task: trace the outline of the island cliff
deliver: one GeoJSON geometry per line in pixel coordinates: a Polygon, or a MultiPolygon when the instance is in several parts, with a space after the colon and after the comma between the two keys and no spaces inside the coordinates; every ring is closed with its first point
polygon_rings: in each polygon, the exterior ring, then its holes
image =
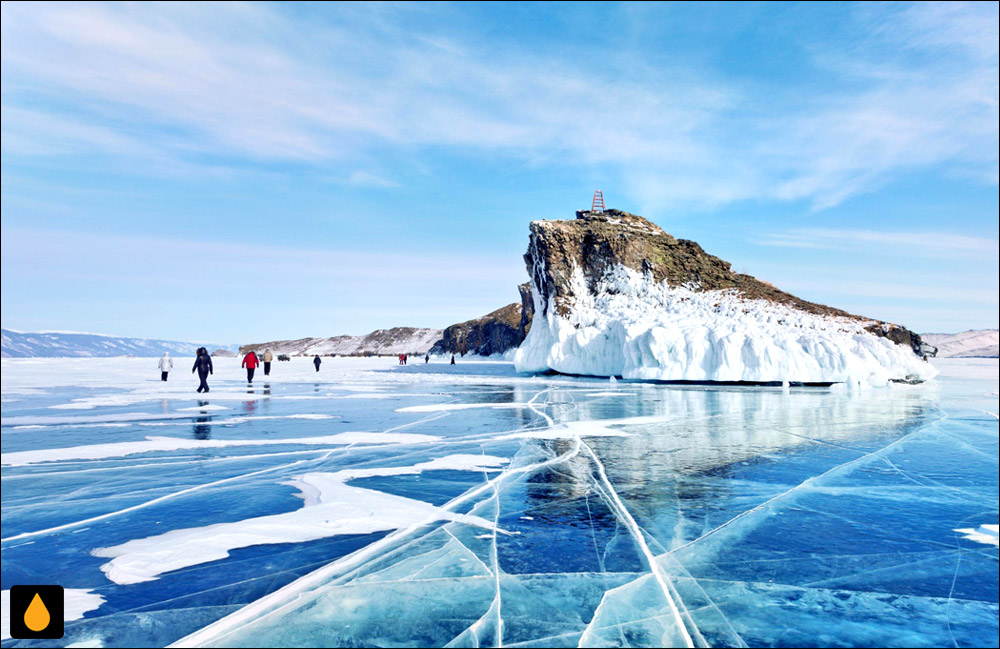
{"type": "Polygon", "coordinates": [[[922,380],[936,373],[921,358],[934,349],[923,344],[919,336],[902,326],[856,315],[835,308],[802,300],[752,276],[733,272],[729,263],[705,252],[696,242],[676,238],[642,217],[617,210],[601,212],[580,211],[573,221],[532,221],[526,262],[534,305],[534,323],[514,358],[519,371],[553,370],[566,373],[681,381],[836,382],[883,383],[890,380],[922,380]]]}

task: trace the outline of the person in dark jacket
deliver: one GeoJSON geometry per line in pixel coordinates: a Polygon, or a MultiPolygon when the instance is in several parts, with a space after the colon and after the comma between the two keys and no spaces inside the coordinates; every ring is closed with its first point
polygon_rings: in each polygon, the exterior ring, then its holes
{"type": "Polygon", "coordinates": [[[207,382],[207,377],[213,373],[213,366],[211,357],[204,346],[197,350],[197,356],[192,369],[192,373],[197,372],[200,379],[200,384],[197,390],[198,393],[210,391],[207,382]]]}
{"type": "Polygon", "coordinates": [[[313,362],[317,373],[318,371],[319,373],[321,362],[322,362],[320,357],[318,354],[314,356],[313,362]]]}
{"type": "Polygon", "coordinates": [[[425,354],[425,364],[428,364],[429,362],[429,353],[425,354]]]}
{"type": "Polygon", "coordinates": [[[250,350],[243,359],[242,366],[247,369],[247,377],[248,383],[252,383],[255,370],[259,365],[259,360],[254,351],[250,350]]]}
{"type": "Polygon", "coordinates": [[[453,353],[451,356],[450,363],[451,365],[455,365],[456,364],[455,360],[455,356],[453,353]]]}

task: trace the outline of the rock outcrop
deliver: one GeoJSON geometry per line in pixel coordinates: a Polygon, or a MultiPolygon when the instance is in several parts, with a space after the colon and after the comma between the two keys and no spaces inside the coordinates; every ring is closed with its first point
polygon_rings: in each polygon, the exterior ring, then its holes
{"type": "Polygon", "coordinates": [[[479,318],[456,324],[445,329],[440,340],[432,347],[430,354],[465,354],[469,353],[482,356],[489,356],[501,354],[519,346],[523,341],[530,326],[533,307],[529,285],[523,284],[519,286],[522,302],[510,304],[479,318]]]}
{"type": "Polygon", "coordinates": [[[752,276],[733,272],[729,263],[705,252],[696,242],[676,238],[642,217],[615,209],[599,213],[580,211],[574,221],[533,221],[526,260],[534,302],[534,324],[514,359],[520,371],[552,370],[569,373],[667,380],[828,382],[851,381],[873,383],[933,376],[934,371],[920,359],[928,350],[918,335],[901,326],[858,316],[835,308],[802,300],[752,276]]]}

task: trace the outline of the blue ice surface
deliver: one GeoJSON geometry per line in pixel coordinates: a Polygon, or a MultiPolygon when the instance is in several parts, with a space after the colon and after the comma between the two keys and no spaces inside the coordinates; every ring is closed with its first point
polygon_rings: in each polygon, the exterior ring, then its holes
{"type": "MultiPolygon", "coordinates": [[[[219,378],[207,398],[181,392],[141,399],[143,386],[90,387],[67,385],[3,396],[2,453],[144,440],[148,435],[217,440],[267,440],[323,436],[352,431],[416,433],[442,438],[431,442],[361,446],[265,445],[179,450],[2,468],[2,585],[54,583],[99,593],[107,601],[68,624],[62,644],[89,642],[109,646],[163,646],[182,639],[215,646],[673,646],[998,646],[998,550],[953,530],[998,523],[998,442],[996,361],[986,379],[942,376],[930,385],[867,390],[669,385],[557,376],[521,376],[505,363],[354,367],[347,358],[326,363],[343,371],[247,386],[236,378],[219,378]],[[410,466],[460,452],[509,458],[502,472],[442,470],[358,478],[349,484],[449,508],[496,522],[498,533],[459,522],[436,522],[412,529],[335,536],[303,543],[262,543],[232,550],[229,558],[193,565],[142,583],[116,584],[107,578],[92,550],[146,537],[296,510],[303,504],[289,480],[306,473],[410,466]],[[578,421],[604,421],[628,436],[550,439],[510,437],[578,421]],[[79,411],[53,408],[74,399],[140,396],[79,411]],[[435,404],[531,405],[417,412],[400,409],[435,404]],[[201,403],[224,405],[227,410],[181,411],[201,403]],[[288,418],[296,414],[329,415],[325,420],[288,418]]],[[[3,647],[53,644],[4,638],[3,647]]],[[[29,369],[5,362],[3,375],[29,369]]]]}

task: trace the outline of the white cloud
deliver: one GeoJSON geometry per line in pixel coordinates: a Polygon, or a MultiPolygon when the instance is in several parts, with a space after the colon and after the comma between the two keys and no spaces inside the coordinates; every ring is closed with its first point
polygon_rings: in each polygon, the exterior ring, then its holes
{"type": "MultiPolygon", "coordinates": [[[[407,12],[433,9],[390,5],[358,11],[338,6],[340,23],[309,21],[263,5],[116,5],[7,3],[3,4],[4,151],[24,156],[89,151],[135,158],[173,157],[187,164],[217,165],[226,155],[255,162],[340,163],[355,170],[377,150],[391,149],[416,158],[429,147],[496,152],[541,165],[579,165],[619,174],[635,202],[647,211],[676,206],[713,206],[747,199],[806,200],[819,210],[880,186],[906,170],[946,163],[962,176],[997,184],[998,116],[995,5],[859,8],[858,39],[832,54],[820,44],[814,58],[839,85],[802,97],[795,86],[773,90],[723,76],[697,77],[681,68],[652,68],[640,52],[623,52],[628,69],[594,70],[584,62],[520,52],[443,32],[415,37],[407,32],[407,12]],[[881,53],[888,43],[910,55],[893,57],[881,53]]],[[[395,182],[368,171],[344,172],[349,183],[388,187],[395,182]]]]}
{"type": "Polygon", "coordinates": [[[350,185],[356,186],[369,187],[386,188],[386,189],[399,187],[399,183],[383,177],[377,174],[365,171],[356,171],[351,173],[346,182],[350,185]]]}
{"type": "Polygon", "coordinates": [[[759,245],[801,248],[817,248],[850,250],[867,249],[889,250],[913,257],[965,257],[998,258],[998,240],[939,232],[920,232],[857,230],[843,230],[812,228],[802,228],[769,234],[757,241],[759,245]]]}

